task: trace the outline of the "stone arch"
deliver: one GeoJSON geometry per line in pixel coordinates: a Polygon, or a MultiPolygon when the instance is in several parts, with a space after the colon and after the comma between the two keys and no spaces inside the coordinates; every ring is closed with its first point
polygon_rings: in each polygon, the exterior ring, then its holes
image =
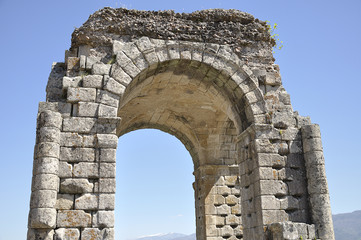
{"type": "Polygon", "coordinates": [[[30,208],[28,239],[53,239],[54,235],[59,239],[65,239],[70,236],[83,239],[92,236],[110,240],[114,237],[115,153],[119,136],[129,131],[142,128],[157,128],[172,134],[179,138],[190,152],[194,162],[197,240],[240,239],[285,239],[289,229],[295,228],[294,236],[312,238],[316,235],[322,239],[333,239],[332,223],[319,129],[306,118],[301,117],[293,110],[287,93],[282,86],[278,66],[274,65],[271,50],[273,44],[265,23],[248,14],[232,10],[210,10],[180,15],[170,12],[141,12],[130,10],[105,8],[96,13],[79,29],[74,32],[71,49],[66,53],[66,62],[53,65],[47,87],[47,101],[39,105],[37,136],[34,158],[34,173],[30,208]],[[126,27],[135,17],[144,22],[157,17],[167,30],[161,31],[153,23],[154,33],[145,28],[132,30],[126,27]],[[180,22],[182,27],[198,30],[180,32],[173,27],[180,22]],[[221,36],[210,38],[208,33],[221,30],[227,38],[221,36]],[[224,28],[220,29],[216,27],[221,20],[224,28]],[[122,24],[120,28],[116,28],[118,21],[122,24]]]}

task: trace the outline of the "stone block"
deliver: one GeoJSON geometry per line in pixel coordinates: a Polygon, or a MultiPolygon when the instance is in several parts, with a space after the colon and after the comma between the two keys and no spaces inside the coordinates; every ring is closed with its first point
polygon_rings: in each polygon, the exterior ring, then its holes
{"type": "Polygon", "coordinates": [[[263,195],[287,195],[288,191],[288,187],[287,184],[282,181],[278,180],[261,180],[260,179],[259,184],[260,188],[258,193],[256,190],[256,195],[260,194],[263,195]]]}
{"type": "Polygon", "coordinates": [[[100,178],[115,178],[116,170],[116,164],[114,163],[100,163],[99,174],[100,178]]]}
{"type": "Polygon", "coordinates": [[[283,210],[262,210],[263,224],[265,225],[270,224],[276,222],[284,222],[289,220],[289,217],[287,213],[283,210]]]}
{"type": "Polygon", "coordinates": [[[229,206],[234,206],[239,203],[240,203],[239,198],[237,198],[237,197],[233,195],[230,195],[225,198],[225,203],[229,206]]]}
{"type": "Polygon", "coordinates": [[[32,191],[41,190],[53,190],[58,191],[59,185],[59,178],[57,175],[49,174],[41,174],[33,176],[32,191]]]}
{"type": "Polygon", "coordinates": [[[289,152],[292,154],[299,154],[303,153],[302,142],[300,141],[290,141],[289,146],[289,152]]]}
{"type": "Polygon", "coordinates": [[[104,193],[99,195],[99,210],[114,210],[115,206],[115,194],[104,194],[104,193]]]}
{"type": "Polygon", "coordinates": [[[65,179],[61,181],[60,186],[60,192],[63,193],[75,194],[82,193],[88,193],[93,191],[93,184],[91,183],[86,179],[65,179]]]}
{"type": "Polygon", "coordinates": [[[114,226],[114,211],[98,211],[98,212],[94,214],[93,219],[93,223],[92,223],[94,227],[109,228],[115,227],[114,226]]]}
{"type": "Polygon", "coordinates": [[[115,193],[116,187],[116,182],[114,178],[104,178],[99,180],[99,192],[102,193],[115,193]]]}
{"type": "Polygon", "coordinates": [[[101,230],[97,228],[85,228],[82,232],[81,236],[81,240],[114,240],[114,228],[105,228],[101,230]]]}
{"type": "Polygon", "coordinates": [[[83,77],[83,87],[88,88],[102,88],[103,86],[103,76],[101,75],[88,75],[83,77]]]}
{"type": "Polygon", "coordinates": [[[82,210],[59,210],[57,216],[57,227],[61,228],[63,227],[67,228],[86,227],[90,227],[91,225],[91,214],[87,213],[82,210]]]}
{"type": "Polygon", "coordinates": [[[98,199],[99,199],[98,195],[94,194],[85,194],[75,199],[75,209],[84,210],[96,210],[98,207],[98,199]]]}
{"type": "Polygon", "coordinates": [[[110,76],[116,80],[120,83],[125,86],[129,86],[128,85],[132,80],[132,78],[125,72],[124,71],[119,64],[115,63],[117,64],[113,64],[111,69],[110,76]]]}
{"type": "Polygon", "coordinates": [[[57,191],[51,190],[38,190],[31,193],[30,208],[54,208],[56,203],[57,195],[57,191]]]}
{"type": "MultiPolygon", "coordinates": [[[[40,113],[45,111],[48,110],[52,112],[60,113],[62,117],[69,117],[71,113],[71,105],[70,103],[58,102],[39,102],[39,110],[38,112],[40,113]]],[[[60,125],[62,121],[60,119],[60,125]]]]}
{"type": "Polygon", "coordinates": [[[88,56],[86,60],[86,68],[87,70],[91,70],[94,64],[98,62],[100,59],[98,57],[92,56],[88,56]]]}
{"type": "Polygon", "coordinates": [[[108,76],[104,76],[104,90],[106,90],[110,92],[120,96],[124,93],[125,89],[125,86],[124,86],[120,83],[114,79],[108,76]]]}
{"type": "Polygon", "coordinates": [[[66,62],[67,66],[67,70],[69,71],[71,70],[75,70],[75,71],[79,69],[80,65],[79,66],[80,62],[80,59],[77,57],[68,57],[66,62]]]}
{"type": "Polygon", "coordinates": [[[216,207],[217,211],[217,215],[226,215],[231,214],[231,207],[227,205],[223,204],[225,205],[223,205],[216,207]]]}
{"type": "Polygon", "coordinates": [[[43,157],[35,160],[34,161],[33,171],[33,175],[44,174],[51,174],[58,175],[59,171],[59,161],[57,158],[47,157],[43,157]]]}
{"type": "Polygon", "coordinates": [[[74,169],[73,171],[74,177],[93,178],[98,178],[99,176],[99,165],[100,164],[96,163],[81,162],[77,164],[74,164],[74,169]]]}
{"type": "Polygon", "coordinates": [[[96,119],[94,118],[74,117],[70,118],[64,119],[63,127],[63,131],[66,132],[85,133],[91,133],[96,132],[96,119]]]}
{"type": "Polygon", "coordinates": [[[287,184],[290,196],[291,195],[301,195],[306,194],[307,189],[306,182],[304,181],[289,181],[291,182],[287,182],[287,184]]]}
{"type": "Polygon", "coordinates": [[[53,240],[54,234],[54,230],[52,229],[33,229],[29,228],[27,234],[27,240],[40,240],[38,239],[45,240],[53,240]]]}
{"type": "Polygon", "coordinates": [[[86,102],[79,102],[78,105],[76,113],[76,116],[81,117],[94,117],[98,116],[98,111],[99,105],[98,103],[86,102]]]}
{"type": "Polygon", "coordinates": [[[106,64],[99,62],[95,63],[94,63],[92,67],[92,74],[95,75],[109,75],[110,70],[111,66],[110,64],[106,64]]]}
{"type": "Polygon", "coordinates": [[[61,132],[60,135],[60,146],[71,147],[82,147],[83,143],[83,137],[77,133],[65,132],[61,132]]]}
{"type": "Polygon", "coordinates": [[[255,139],[253,145],[254,143],[255,151],[258,153],[278,153],[278,149],[267,139],[255,139]]]}
{"type": "Polygon", "coordinates": [[[241,205],[240,204],[236,204],[236,205],[231,207],[231,214],[237,215],[241,215],[241,205]]]}
{"type": "Polygon", "coordinates": [[[39,159],[37,158],[51,157],[55,158],[59,158],[60,145],[58,143],[48,142],[42,142],[40,143],[35,145],[35,154],[34,158],[39,159]]]}
{"type": "Polygon", "coordinates": [[[309,139],[304,139],[303,142],[303,147],[304,153],[306,153],[314,151],[323,151],[321,138],[311,138],[309,139]]]}
{"type": "Polygon", "coordinates": [[[119,100],[119,96],[115,94],[109,92],[105,90],[97,90],[97,93],[96,102],[111,106],[117,108],[118,108],[119,100]]]}
{"type": "Polygon", "coordinates": [[[282,156],[278,154],[266,153],[257,153],[257,163],[259,167],[285,167],[286,163],[286,157],[282,156]]]}
{"type": "Polygon", "coordinates": [[[62,80],[62,88],[64,89],[68,89],[70,87],[79,87],[81,85],[82,77],[78,76],[79,77],[70,77],[64,76],[62,80]]]}
{"type": "Polygon", "coordinates": [[[40,113],[38,119],[38,128],[45,127],[54,127],[60,129],[61,129],[62,123],[62,117],[60,113],[47,110],[40,113]]]}
{"type": "Polygon", "coordinates": [[[95,149],[91,148],[77,148],[61,147],[60,154],[60,159],[61,161],[76,162],[93,162],[95,159],[95,149]]]}
{"type": "Polygon", "coordinates": [[[29,226],[36,229],[39,228],[43,228],[47,229],[51,228],[55,228],[56,222],[56,217],[57,213],[55,209],[53,208],[32,208],[34,209],[30,209],[29,218],[29,226]]]}
{"type": "Polygon", "coordinates": [[[141,71],[136,65],[131,62],[130,63],[126,64],[128,65],[122,66],[122,68],[126,74],[130,76],[130,77],[134,79],[141,71]]]}
{"type": "Polygon", "coordinates": [[[80,59],[79,66],[81,70],[87,69],[86,68],[86,56],[82,55],[81,54],[80,59]]]}
{"type": "Polygon", "coordinates": [[[73,87],[69,87],[67,93],[67,102],[74,103],[82,101],[83,102],[94,102],[96,98],[96,89],[94,88],[83,88],[79,87],[75,88],[73,87]]]}
{"type": "Polygon", "coordinates": [[[57,197],[55,208],[59,210],[69,210],[73,208],[74,204],[74,195],[68,194],[58,194],[57,197]]]}
{"type": "Polygon", "coordinates": [[[80,232],[79,229],[73,228],[60,228],[55,230],[55,240],[79,240],[80,236],[80,232]]]}
{"type": "Polygon", "coordinates": [[[325,163],[324,155],[322,151],[313,151],[304,154],[306,169],[311,168],[316,165],[324,165],[325,163]]]}
{"type": "Polygon", "coordinates": [[[318,124],[309,124],[301,127],[302,135],[302,136],[304,139],[315,138],[321,138],[320,128],[318,124]]]}
{"type": "Polygon", "coordinates": [[[229,215],[225,218],[227,226],[228,225],[229,225],[233,226],[241,224],[240,219],[240,217],[238,217],[233,214],[229,215]]]}
{"type": "Polygon", "coordinates": [[[100,104],[98,112],[98,116],[101,117],[117,117],[117,113],[118,109],[114,107],[108,106],[106,105],[100,104]]]}
{"type": "Polygon", "coordinates": [[[99,161],[102,162],[108,162],[115,163],[116,159],[116,149],[112,149],[102,148],[101,150],[100,148],[99,161]]]}
{"type": "Polygon", "coordinates": [[[111,148],[115,149],[117,147],[118,143],[118,137],[116,135],[112,134],[97,134],[97,147],[100,148],[111,148]]]}
{"type": "Polygon", "coordinates": [[[60,143],[60,131],[58,128],[48,127],[43,127],[39,130],[38,135],[38,143],[43,142],[49,142],[60,143]]]}
{"type": "Polygon", "coordinates": [[[59,164],[59,177],[62,178],[71,178],[73,174],[73,169],[72,165],[66,162],[60,161],[59,164]]]}

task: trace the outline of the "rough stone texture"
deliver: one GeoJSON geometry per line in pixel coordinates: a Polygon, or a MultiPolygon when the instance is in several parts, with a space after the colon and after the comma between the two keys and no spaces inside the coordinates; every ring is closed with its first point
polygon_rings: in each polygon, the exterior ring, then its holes
{"type": "Polygon", "coordinates": [[[79,229],[73,228],[75,229],[69,228],[60,228],[55,231],[55,240],[78,240],[80,237],[80,233],[79,229]]]}
{"type": "Polygon", "coordinates": [[[31,200],[30,207],[28,239],[114,239],[115,173],[116,150],[119,136],[131,131],[144,128],[155,128],[176,136],[186,147],[193,159],[195,182],[194,181],[197,240],[242,239],[312,239],[316,238],[334,240],[320,129],[306,117],[301,117],[292,108],[289,95],[283,87],[279,68],[274,62],[272,51],[274,41],[267,30],[266,23],[238,10],[205,10],[187,14],[181,14],[170,11],[151,12],[121,9],[105,8],[94,13],[84,25],[73,32],[71,49],[66,52],[65,63],[54,63],[48,81],[46,102],[39,104],[31,200]]]}
{"type": "Polygon", "coordinates": [[[61,227],[60,228],[64,227],[68,228],[81,227],[89,227],[91,224],[91,215],[81,210],[59,210],[57,216],[57,227],[61,227]]]}

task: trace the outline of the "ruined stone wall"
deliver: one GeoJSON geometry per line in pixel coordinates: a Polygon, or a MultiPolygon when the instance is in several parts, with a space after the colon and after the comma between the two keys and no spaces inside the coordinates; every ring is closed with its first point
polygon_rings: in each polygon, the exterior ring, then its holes
{"type": "Polygon", "coordinates": [[[34,158],[34,172],[29,220],[28,239],[114,239],[115,155],[118,137],[127,132],[142,128],[156,128],[169,133],[180,139],[190,153],[194,162],[197,240],[246,239],[311,239],[334,239],[322,148],[319,130],[308,118],[300,117],[292,108],[289,96],[283,87],[278,66],[274,64],[272,53],[273,40],[269,34],[265,23],[248,14],[235,10],[207,10],[186,14],[180,14],[169,11],[153,12],[105,8],[91,15],[88,21],[73,33],[71,48],[66,52],[65,63],[54,63],[47,87],[47,101],[39,104],[37,135],[34,158]]]}

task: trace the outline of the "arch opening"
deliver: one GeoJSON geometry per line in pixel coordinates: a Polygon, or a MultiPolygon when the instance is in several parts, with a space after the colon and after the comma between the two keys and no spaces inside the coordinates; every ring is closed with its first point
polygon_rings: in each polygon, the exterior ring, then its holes
{"type": "Polygon", "coordinates": [[[194,181],[193,170],[193,165],[189,153],[181,142],[173,136],[162,131],[151,129],[141,129],[127,133],[119,138],[117,154],[117,173],[116,177],[117,185],[115,209],[115,237],[120,240],[133,239],[143,236],[156,234],[179,233],[189,235],[195,233],[194,191],[192,185],[194,181]]]}
{"type": "Polygon", "coordinates": [[[195,183],[193,184],[195,200],[197,239],[204,239],[219,231],[224,232],[220,235],[226,237],[232,235],[242,238],[241,201],[239,182],[239,171],[236,144],[238,133],[243,130],[245,123],[240,122],[241,117],[235,114],[234,99],[230,99],[227,95],[217,84],[220,77],[225,78],[223,74],[207,65],[189,61],[177,60],[158,65],[155,71],[149,70],[155,67],[150,67],[135,77],[127,87],[119,103],[118,115],[121,121],[117,129],[117,136],[139,129],[152,128],[161,130],[177,137],[184,145],[192,157],[194,169],[195,183]],[[192,64],[197,64],[196,69],[192,64]]]}

